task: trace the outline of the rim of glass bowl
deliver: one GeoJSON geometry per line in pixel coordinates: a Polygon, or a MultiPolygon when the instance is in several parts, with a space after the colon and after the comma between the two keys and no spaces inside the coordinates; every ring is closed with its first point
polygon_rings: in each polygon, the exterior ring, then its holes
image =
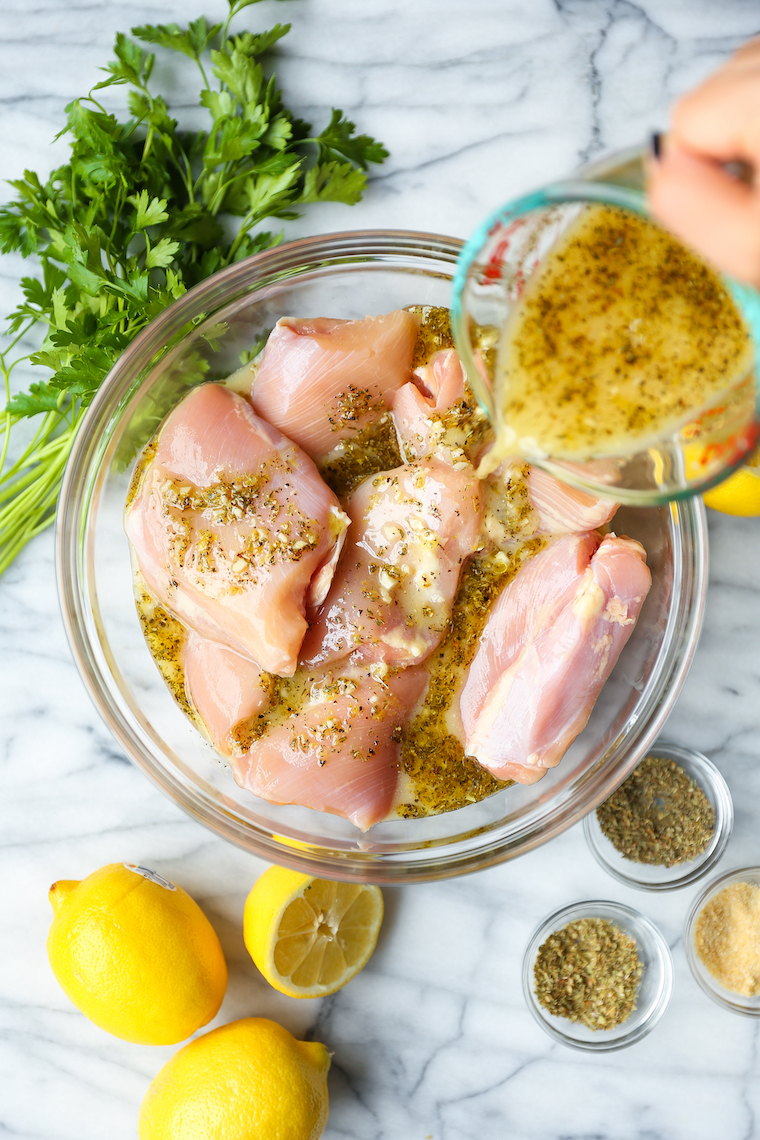
{"type": "MultiPolygon", "coordinates": [[[[727,784],[721,772],[708,758],[699,752],[663,741],[655,741],[651,749],[652,754],[673,760],[681,766],[687,765],[687,775],[702,785],[709,785],[715,801],[715,830],[709,844],[701,856],[687,864],[680,864],[684,872],[669,879],[665,878],[648,880],[638,877],[637,870],[647,866],[626,859],[616,851],[612,844],[601,831],[595,816],[595,809],[586,816],[583,823],[585,837],[592,854],[605,871],[618,881],[630,887],[647,891],[679,890],[700,880],[710,873],[723,855],[733,830],[734,816],[733,801],[727,784]],[[606,858],[608,848],[618,859],[614,864],[606,858]],[[630,873],[626,873],[627,866],[631,868],[630,873]]],[[[660,873],[665,875],[679,868],[659,867],[660,873]]],[[[658,869],[652,866],[653,873],[658,869]]]]}
{"type": "MultiPolygon", "coordinates": [[[[514,199],[494,210],[481,224],[463,246],[452,285],[451,322],[454,340],[477,399],[491,422],[494,418],[493,402],[480,377],[480,372],[474,357],[469,332],[469,320],[464,301],[470,275],[493,231],[537,210],[579,202],[588,201],[617,207],[648,218],[645,192],[629,185],[604,180],[607,175],[614,178],[615,160],[622,170],[636,160],[637,152],[632,149],[582,169],[576,178],[552,183],[514,199]]],[[[750,331],[755,350],[755,369],[760,363],[760,292],[722,272],[720,277],[741,312],[750,331]]],[[[634,506],[644,506],[684,499],[703,492],[723,481],[744,463],[747,455],[743,455],[697,487],[680,490],[671,489],[657,501],[653,495],[642,498],[640,492],[616,487],[616,496],[621,503],[634,506]]],[[[600,485],[567,468],[550,457],[536,456],[529,461],[562,481],[595,495],[601,493],[600,485]]],[[[760,389],[757,410],[760,416],[760,389]]]]}
{"type": "MultiPolygon", "coordinates": [[[[523,957],[522,978],[524,998],[534,1018],[549,1036],[566,1046],[587,1052],[613,1052],[627,1047],[647,1036],[660,1020],[666,1010],[672,995],[674,971],[670,948],[661,931],[652,921],[636,909],[613,900],[580,900],[557,909],[539,924],[530,938],[523,957]],[[631,926],[644,930],[649,946],[656,950],[660,978],[649,1011],[643,1020],[624,1031],[625,1022],[610,1031],[615,1036],[609,1036],[602,1030],[589,1039],[574,1036],[575,1029],[564,1032],[560,1026],[566,1019],[556,1017],[556,1023],[549,1020],[550,1015],[539,1003],[534,990],[533,968],[539,948],[550,935],[569,923],[585,917],[602,917],[614,922],[619,918],[621,927],[631,926]]],[[[633,935],[640,950],[644,948],[641,939],[633,935]]],[[[567,1020],[568,1027],[578,1024],[567,1020]]]]}
{"type": "Polygon", "coordinates": [[[673,506],[673,596],[679,603],[671,607],[656,661],[637,705],[613,742],[595,759],[574,790],[525,811],[507,827],[503,820],[438,840],[397,843],[391,851],[342,851],[338,842],[329,847],[310,843],[307,836],[288,842],[271,830],[241,819],[215,801],[209,792],[182,780],[152,753],[146,733],[128,706],[112,670],[114,663],[100,641],[101,622],[93,585],[93,535],[88,529],[88,517],[106,476],[102,463],[111,433],[127,403],[133,397],[156,353],[195,316],[291,277],[334,265],[377,265],[451,278],[463,243],[447,236],[406,231],[355,231],[306,238],[269,250],[232,266],[194,287],[155,318],[125,351],[97,393],[76,438],[65,473],[57,520],[57,573],[62,614],[72,652],[90,696],[119,744],[143,772],[187,813],[219,835],[264,858],[308,872],[350,881],[407,882],[445,878],[494,865],[542,844],[581,819],[619,785],[658,734],[677,697],[696,649],[703,616],[707,576],[707,539],[705,513],[700,500],[673,506]]]}
{"type": "Polygon", "coordinates": [[[702,990],[715,1002],[723,1008],[739,1015],[756,1018],[760,1016],[760,993],[753,998],[749,998],[726,989],[709,972],[698,957],[694,944],[694,930],[697,918],[708,901],[724,888],[736,882],[750,881],[760,888],[760,866],[746,866],[726,872],[707,883],[702,891],[693,903],[687,916],[684,928],[684,943],[687,959],[692,975],[702,990]]]}

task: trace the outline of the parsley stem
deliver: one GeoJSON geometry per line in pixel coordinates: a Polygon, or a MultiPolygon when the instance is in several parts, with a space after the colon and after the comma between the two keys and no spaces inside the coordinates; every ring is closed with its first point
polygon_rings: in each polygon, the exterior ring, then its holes
{"type": "Polygon", "coordinates": [[[208,79],[201,60],[199,56],[195,55],[195,60],[200,70],[204,82],[204,86],[206,90],[210,90],[208,79]]]}
{"type": "Polygon", "coordinates": [[[4,469],[10,444],[11,430],[14,421],[12,416],[6,411],[3,415],[3,437],[2,450],[0,453],[0,472],[4,469]]]}

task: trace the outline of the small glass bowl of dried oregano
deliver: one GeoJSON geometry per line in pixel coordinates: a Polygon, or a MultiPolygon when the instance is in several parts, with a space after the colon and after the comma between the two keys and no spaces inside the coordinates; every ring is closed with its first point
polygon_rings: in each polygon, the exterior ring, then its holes
{"type": "Polygon", "coordinates": [[[686,921],[684,936],[684,946],[691,971],[703,991],[725,1009],[747,1016],[760,1017],[760,866],[740,868],[722,875],[708,883],[693,904],[686,921]]]}
{"type": "Polygon", "coordinates": [[[584,819],[584,829],[589,847],[601,866],[618,881],[635,888],[658,891],[679,889],[693,883],[708,874],[723,854],[733,829],[733,803],[726,783],[718,769],[701,753],[673,745],[657,742],[615,793],[584,819]]]}
{"type": "Polygon", "coordinates": [[[660,1019],[670,1000],[673,981],[673,964],[668,944],[657,928],[642,914],[620,903],[609,901],[587,901],[568,905],[550,915],[535,931],[523,960],[523,989],[529,1008],[540,1025],[554,1039],[570,1047],[592,1052],[607,1052],[625,1048],[646,1036],[660,1019]]]}

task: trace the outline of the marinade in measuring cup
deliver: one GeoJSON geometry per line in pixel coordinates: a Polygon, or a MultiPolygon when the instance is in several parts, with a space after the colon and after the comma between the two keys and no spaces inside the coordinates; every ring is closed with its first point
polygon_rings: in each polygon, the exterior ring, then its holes
{"type": "Polygon", "coordinates": [[[534,451],[557,458],[577,460],[625,454],[673,431],[746,378],[753,364],[753,344],[739,311],[718,274],[659,226],[641,216],[608,205],[587,205],[530,279],[502,332],[497,355],[494,388],[503,435],[523,453],[534,451]]]}
{"type": "Polygon", "coordinates": [[[633,504],[652,505],[705,489],[724,477],[754,446],[758,437],[756,365],[760,317],[760,298],[752,289],[727,279],[647,216],[643,192],[624,186],[576,181],[545,188],[507,205],[488,220],[463,250],[454,284],[453,329],[472,385],[495,430],[496,440],[482,467],[494,470],[504,458],[526,460],[583,489],[633,504]]]}

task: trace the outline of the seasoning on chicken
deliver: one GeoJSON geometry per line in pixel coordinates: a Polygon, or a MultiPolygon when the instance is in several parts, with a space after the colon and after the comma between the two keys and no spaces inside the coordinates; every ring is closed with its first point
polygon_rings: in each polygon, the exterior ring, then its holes
{"type": "Polygon", "coordinates": [[[253,385],[252,398],[254,410],[295,442],[316,461],[329,455],[343,438],[349,438],[390,409],[395,392],[410,378],[412,355],[420,319],[408,311],[395,310],[387,314],[354,321],[320,318],[310,319],[284,318],[278,321],[267,342],[253,385]]]}
{"type": "Polygon", "coordinates": [[[398,742],[403,724],[428,682],[424,670],[413,667],[379,681],[379,670],[350,668],[340,675],[325,673],[310,682],[306,701],[253,741],[246,752],[233,758],[233,769],[237,783],[270,802],[299,805],[345,817],[364,830],[388,817],[396,797],[398,780],[398,742]]]}
{"type": "Polygon", "coordinates": [[[270,673],[292,675],[306,628],[306,602],[318,603],[325,595],[348,520],[309,458],[277,430],[258,417],[243,398],[216,384],[205,384],[193,390],[167,418],[159,432],[154,453],[145,462],[136,494],[127,508],[125,525],[142,577],[158,600],[197,634],[222,643],[270,673]]]}
{"type": "Polygon", "coordinates": [[[466,463],[468,459],[465,449],[472,435],[471,421],[479,412],[473,399],[465,398],[465,376],[458,354],[451,348],[434,354],[427,364],[415,370],[412,379],[400,388],[393,399],[393,417],[401,450],[407,462],[435,456],[445,462],[466,463]]]}
{"type": "Polygon", "coordinates": [[[538,778],[546,768],[555,766],[586,724],[594,704],[634,626],[651,584],[643,547],[632,539],[607,535],[593,554],[594,536],[570,536],[539,554],[506,589],[488,621],[485,640],[473,663],[474,678],[464,688],[460,704],[466,737],[466,751],[498,777],[526,783],[538,778]]]}
{"type": "Polygon", "coordinates": [[[470,465],[463,471],[434,459],[424,463],[407,465],[366,479],[349,498],[346,506],[352,521],[339,567],[324,605],[317,612],[303,646],[302,659],[308,666],[333,663],[353,653],[355,659],[379,661],[398,667],[422,662],[440,641],[450,614],[463,563],[480,545],[481,505],[479,483],[470,465]]]}

